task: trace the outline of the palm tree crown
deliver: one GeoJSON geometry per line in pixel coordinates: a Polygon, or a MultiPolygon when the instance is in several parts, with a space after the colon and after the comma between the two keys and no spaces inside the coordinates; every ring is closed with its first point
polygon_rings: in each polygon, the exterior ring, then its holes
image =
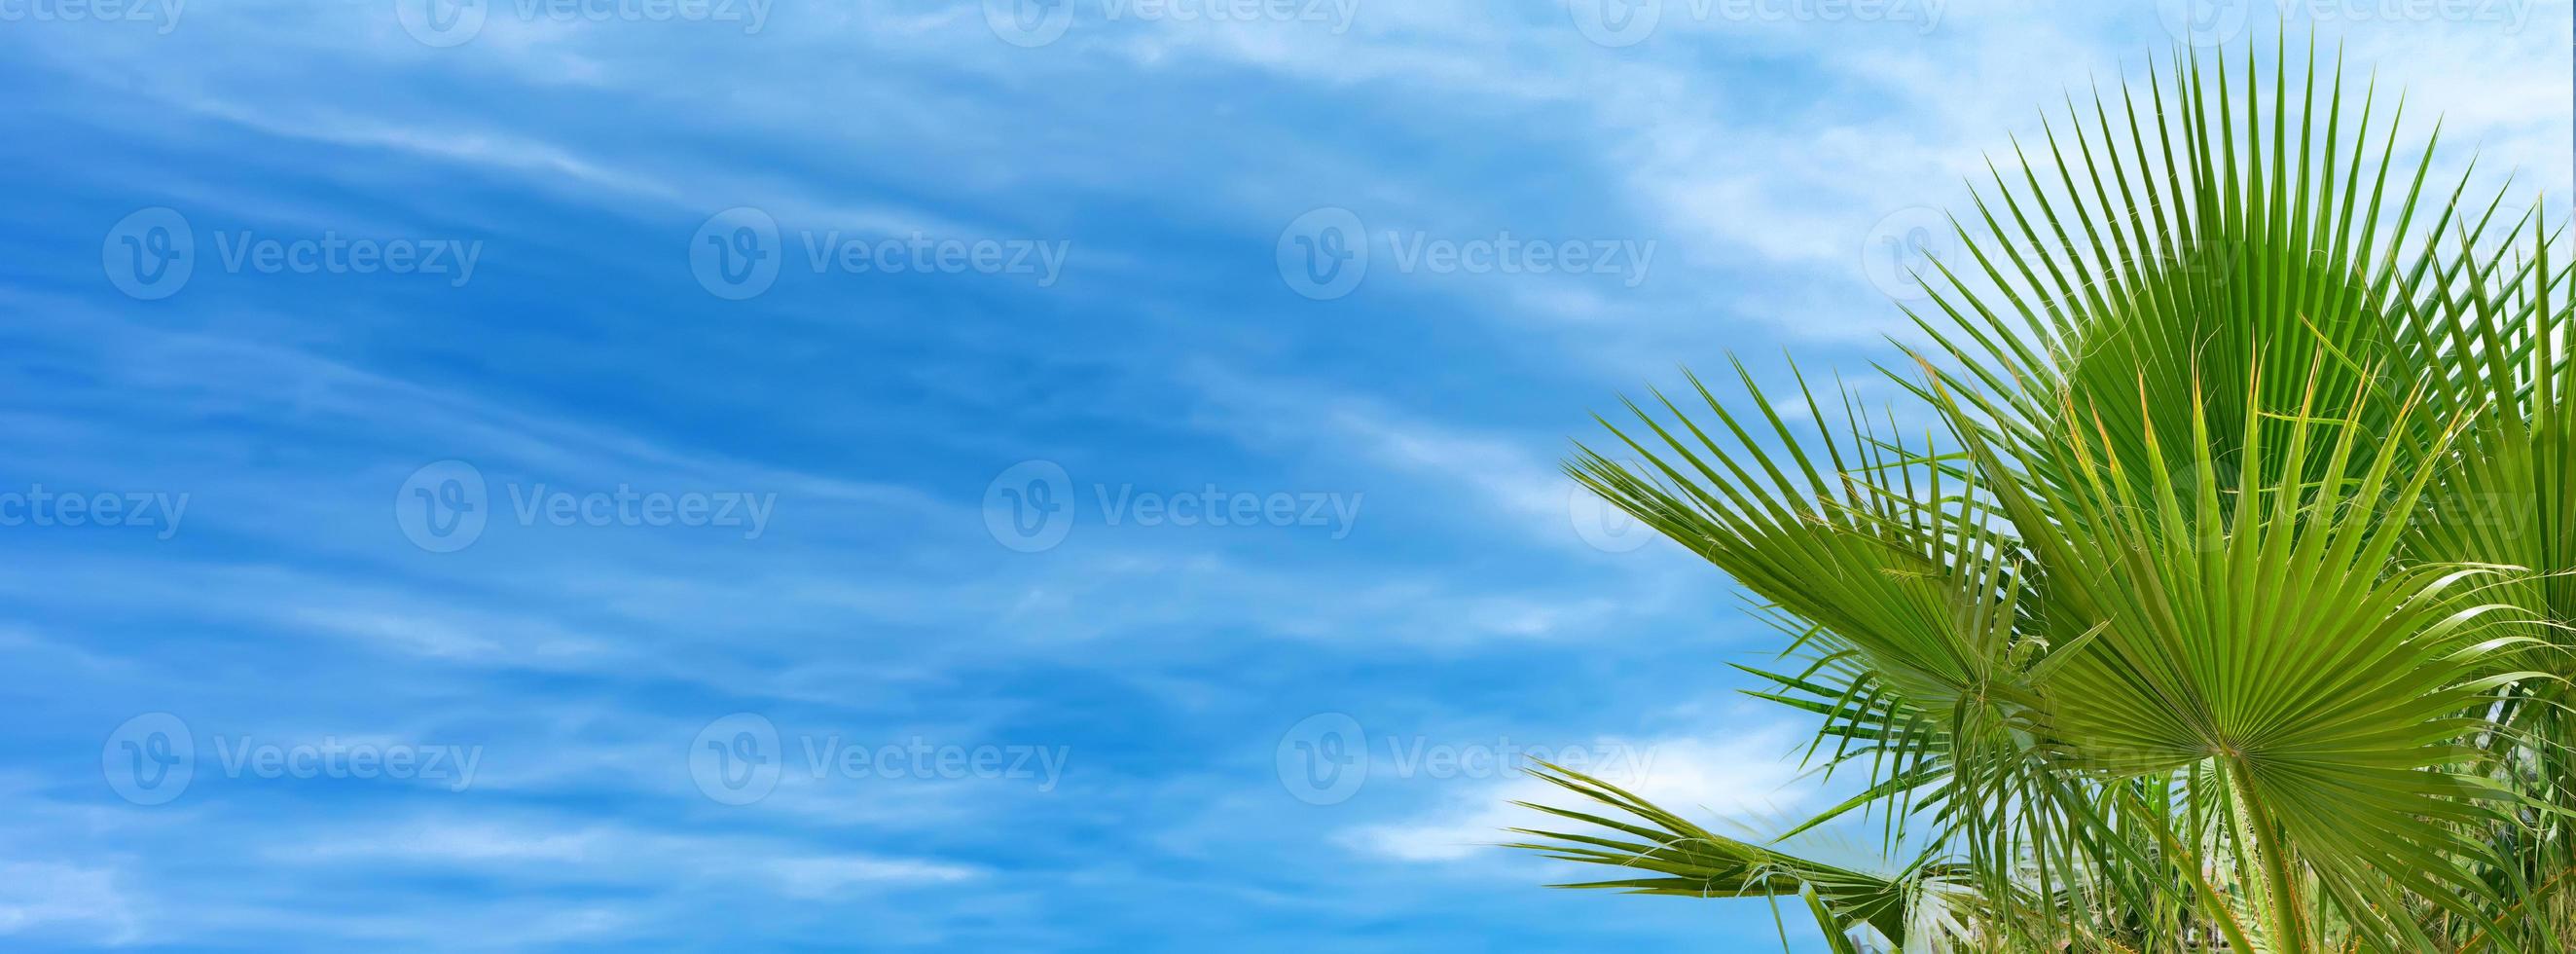
{"type": "Polygon", "coordinates": [[[1874,414],[1801,378],[1768,392],[1738,363],[1742,399],[1722,399],[1696,376],[1683,402],[1659,394],[1609,430],[1628,466],[1586,447],[1568,470],[1599,495],[1716,565],[1754,595],[1790,645],[1755,696],[1822,717],[1810,761],[1867,778],[1866,790],[1789,833],[1843,818],[1876,818],[1890,848],[1877,864],[1823,863],[1780,843],[1723,837],[1603,781],[1551,767],[1540,772],[1589,804],[1538,808],[1577,831],[1524,830],[1527,850],[1623,870],[1583,886],[1676,896],[1798,898],[1840,950],[2413,951],[2568,951],[2576,941],[2576,737],[2564,675],[2576,611],[2576,449],[2565,279],[2540,209],[2468,194],[2468,178],[2430,183],[2439,131],[2418,150],[2395,135],[2403,111],[2332,63],[2262,76],[2250,49],[2239,66],[2182,57],[2164,78],[2075,105],[1954,219],[1963,252],[1921,274],[1926,304],[1907,310],[1925,341],[1886,366],[1906,407],[1874,414]]]}

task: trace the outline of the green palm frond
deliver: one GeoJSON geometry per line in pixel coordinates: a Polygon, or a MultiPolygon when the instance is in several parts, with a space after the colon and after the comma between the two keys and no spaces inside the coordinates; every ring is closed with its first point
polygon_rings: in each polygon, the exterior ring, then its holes
{"type": "Polygon", "coordinates": [[[2563,233],[2458,179],[2433,182],[2438,137],[2401,140],[2402,107],[2334,60],[2264,74],[2250,48],[2239,63],[2187,57],[2065,112],[1991,168],[1956,222],[1961,251],[1923,274],[1928,305],[1908,312],[1928,345],[1887,366],[1912,406],[1872,417],[1839,388],[1825,401],[1793,367],[1785,401],[1736,364],[1743,398],[1725,401],[1694,375],[1686,403],[1659,395],[1607,428],[1627,466],[1586,446],[1568,468],[1577,481],[1726,572],[1791,639],[1778,665],[1740,667],[1770,684],[1752,695],[1820,719],[1809,763],[1866,775],[1859,793],[1793,830],[1872,819],[1886,843],[1926,849],[1891,872],[1866,873],[1719,836],[1617,788],[1558,769],[1542,775],[1610,812],[1539,809],[1601,830],[1519,845],[1566,860],[1629,867],[1637,877],[1577,884],[1659,894],[1806,899],[1831,936],[1862,924],[1909,950],[2563,950],[2576,928],[2576,696],[2564,681],[2576,637],[2576,369],[2563,233]]]}
{"type": "Polygon", "coordinates": [[[1614,890],[1626,893],[1712,898],[1805,896],[1828,936],[1866,925],[1894,943],[1903,944],[1917,908],[1913,901],[1925,891],[1940,891],[1940,877],[1920,860],[1881,873],[1830,863],[1720,835],[1653,805],[1612,784],[1551,764],[1532,773],[1587,799],[1612,815],[1525,803],[1525,807],[1590,826],[1591,832],[1564,833],[1518,827],[1511,831],[1546,841],[1510,844],[1558,859],[1622,868],[1622,877],[1552,887],[1614,890]]]}

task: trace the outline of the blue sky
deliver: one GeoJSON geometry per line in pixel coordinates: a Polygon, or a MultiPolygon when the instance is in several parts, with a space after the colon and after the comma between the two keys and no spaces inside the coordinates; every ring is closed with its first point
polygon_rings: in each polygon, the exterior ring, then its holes
{"type": "MultiPolygon", "coordinates": [[[[1,217],[0,690],[16,723],[0,751],[0,943],[12,949],[777,950],[1740,950],[1780,944],[1763,906],[1546,892],[1572,872],[1497,850],[1523,755],[1581,758],[1676,805],[1757,828],[1819,801],[1787,756],[1811,727],[1737,697],[1730,669],[1779,646],[1716,573],[1582,503],[1553,465],[1617,397],[1744,354],[1756,377],[1778,379],[1781,350],[1862,380],[1896,326],[1888,254],[2071,89],[2141,74],[2187,6],[2066,2],[1528,4],[1072,1],[1019,13],[1005,3],[713,0],[706,4],[0,0],[0,159],[18,184],[1,217]]],[[[2570,180],[2567,11],[2563,3],[2203,4],[2196,39],[2269,36],[2280,18],[2412,93],[2414,117],[2554,195],[2570,180]]]]}

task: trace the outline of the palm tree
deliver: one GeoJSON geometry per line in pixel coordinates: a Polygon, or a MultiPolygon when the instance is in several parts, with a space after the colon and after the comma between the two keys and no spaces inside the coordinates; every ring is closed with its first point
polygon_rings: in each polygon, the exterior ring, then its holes
{"type": "Polygon", "coordinates": [[[2439,135],[2416,151],[2395,136],[2402,111],[2310,50],[2303,73],[2180,56],[2164,78],[2068,108],[2036,157],[2021,145],[1955,223],[1964,251],[1920,274],[1928,303],[1908,310],[1924,342],[1881,369],[1902,388],[1901,407],[1872,412],[1795,374],[1767,392],[1739,362],[1740,399],[1722,399],[1694,376],[1687,397],[1628,404],[1634,424],[1604,422],[1628,466],[1585,446],[1567,470],[1594,492],[1715,565],[1752,594],[1788,646],[1755,696],[1822,719],[1807,761],[1866,779],[1860,794],[1773,840],[1723,837],[1606,782],[1551,766],[1538,773],[1583,799],[1516,847],[1618,870],[1574,887],[1700,897],[1767,897],[1805,907],[1839,951],[2568,951],[2576,941],[2576,723],[2565,675],[2576,603],[2576,363],[2567,355],[2571,310],[2541,209],[2468,194],[2468,174],[2429,186],[2439,135]],[[1799,855],[1794,835],[1836,820],[1872,820],[1885,846],[1859,862],[1799,855]]]}

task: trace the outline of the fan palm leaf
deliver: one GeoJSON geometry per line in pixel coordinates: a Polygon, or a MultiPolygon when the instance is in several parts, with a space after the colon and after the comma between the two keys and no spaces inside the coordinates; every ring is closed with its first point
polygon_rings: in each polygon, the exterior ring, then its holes
{"type": "Polygon", "coordinates": [[[1522,845],[1566,860],[1634,867],[1641,877],[1573,885],[1692,896],[1802,896],[1833,934],[1858,926],[1919,950],[2077,945],[2144,951],[2558,949],[2576,912],[2576,762],[2564,673],[2576,609],[2576,440],[2565,267],[2539,210],[2507,212],[2503,192],[2472,198],[2469,171],[2434,186],[2438,131],[2418,148],[2397,136],[2403,109],[2332,61],[2263,75],[2250,48],[2238,66],[2187,58],[2066,115],[1990,169],[1958,227],[1961,252],[1921,274],[1928,304],[1908,312],[1926,344],[1886,367],[1913,405],[1871,418],[1844,391],[1825,401],[1791,366],[1795,399],[1779,400],[1738,362],[1742,401],[1722,400],[1694,375],[1688,403],[1658,395],[1606,429],[1633,466],[1585,446],[1568,468],[1577,481],[1732,576],[1790,640],[1757,696],[1823,718],[1805,757],[1824,771],[1865,771],[1862,792],[1795,830],[1859,814],[1922,856],[1878,878],[1715,835],[1628,793],[1561,770],[1543,775],[1612,812],[1541,809],[1607,834],[1555,833],[1522,845]],[[1931,934],[1906,928],[1933,903],[1959,929],[1931,934]]]}

